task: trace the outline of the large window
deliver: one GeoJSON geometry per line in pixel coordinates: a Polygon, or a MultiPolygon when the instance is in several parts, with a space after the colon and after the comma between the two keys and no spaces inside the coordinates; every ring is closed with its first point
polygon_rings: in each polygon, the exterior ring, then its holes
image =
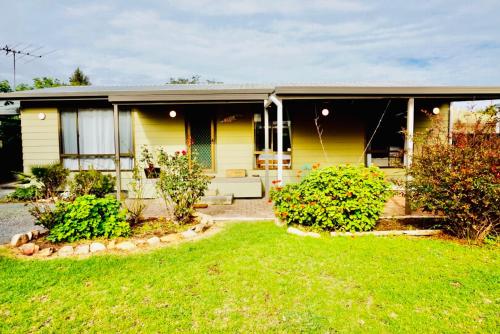
{"type": "MultiPolygon", "coordinates": [[[[114,157],[115,153],[114,142],[114,127],[113,110],[109,109],[96,109],[89,108],[85,109],[69,109],[61,111],[61,130],[62,140],[61,147],[62,151],[61,158],[64,166],[71,170],[84,170],[92,168],[99,170],[114,170],[115,166],[114,157]]],[[[132,134],[131,115],[130,111],[120,111],[119,115],[120,151],[120,165],[122,169],[129,170],[133,168],[133,155],[132,134]]]]}
{"type": "MultiPolygon", "coordinates": [[[[269,144],[270,152],[266,153],[265,150],[265,138],[264,112],[254,114],[254,119],[255,163],[257,169],[265,169],[266,158],[268,160],[269,168],[272,169],[277,169],[277,125],[278,125],[275,112],[269,112],[269,144]]],[[[291,166],[292,142],[291,137],[291,121],[287,112],[285,112],[283,116],[283,168],[290,170],[291,166]]]]}

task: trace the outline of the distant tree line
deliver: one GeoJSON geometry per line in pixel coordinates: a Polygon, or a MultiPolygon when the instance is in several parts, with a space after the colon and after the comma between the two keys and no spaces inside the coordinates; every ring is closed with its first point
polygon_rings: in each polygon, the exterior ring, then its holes
{"type": "Polygon", "coordinates": [[[69,78],[69,83],[64,82],[56,78],[48,77],[39,77],[33,78],[33,84],[22,83],[18,84],[15,88],[11,87],[9,82],[5,80],[0,81],[0,92],[5,92],[20,91],[38,89],[55,87],[62,86],[82,86],[91,85],[91,83],[88,76],[84,74],[78,66],[77,68],[69,78]]]}

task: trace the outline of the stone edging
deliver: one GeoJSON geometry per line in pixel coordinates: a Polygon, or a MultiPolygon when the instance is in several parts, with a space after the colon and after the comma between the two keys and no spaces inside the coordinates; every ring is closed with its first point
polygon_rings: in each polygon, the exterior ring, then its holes
{"type": "MultiPolygon", "coordinates": [[[[330,232],[330,236],[334,237],[343,236],[351,236],[351,237],[372,235],[375,236],[395,236],[399,235],[420,236],[430,236],[442,234],[444,232],[441,230],[391,230],[387,231],[379,231],[357,232],[330,232]]],[[[287,233],[300,236],[307,236],[316,238],[320,238],[322,236],[318,233],[314,232],[306,232],[294,227],[288,227],[287,233]]]]}
{"type": "Polygon", "coordinates": [[[26,256],[32,256],[38,258],[49,258],[79,256],[88,256],[92,254],[119,251],[128,252],[146,248],[156,248],[166,244],[170,244],[184,240],[192,240],[199,237],[205,232],[212,227],[215,223],[211,216],[200,213],[196,213],[195,218],[199,223],[183,232],[168,234],[160,237],[154,236],[147,239],[127,239],[117,243],[115,240],[108,240],[105,245],[103,242],[90,242],[80,244],[75,246],[69,245],[63,246],[57,250],[52,247],[46,247],[42,249],[33,241],[48,234],[48,230],[41,231],[35,230],[24,233],[17,234],[12,237],[10,247],[17,249],[19,255],[26,256]]]}

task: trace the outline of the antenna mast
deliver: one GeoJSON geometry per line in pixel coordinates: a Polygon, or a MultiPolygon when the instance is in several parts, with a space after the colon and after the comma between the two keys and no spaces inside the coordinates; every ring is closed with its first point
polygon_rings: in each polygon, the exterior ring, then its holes
{"type": "Polygon", "coordinates": [[[16,87],[16,55],[21,55],[21,57],[27,56],[35,58],[40,58],[43,56],[41,55],[37,55],[32,53],[32,51],[30,52],[26,52],[23,50],[13,48],[15,47],[10,47],[7,45],[3,46],[5,47],[0,48],[0,51],[5,51],[7,55],[12,54],[13,56],[13,88],[15,91],[16,87]]]}

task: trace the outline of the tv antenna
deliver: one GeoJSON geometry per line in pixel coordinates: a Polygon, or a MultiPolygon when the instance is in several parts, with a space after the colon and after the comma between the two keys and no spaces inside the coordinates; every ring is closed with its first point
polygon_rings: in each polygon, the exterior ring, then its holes
{"type": "Polygon", "coordinates": [[[13,58],[13,88],[15,91],[16,83],[16,57],[19,56],[18,59],[25,57],[31,57],[32,59],[24,63],[27,63],[38,58],[42,58],[44,56],[48,54],[48,53],[40,55],[33,52],[39,50],[43,47],[40,47],[29,51],[30,43],[22,48],[21,43],[10,47],[6,45],[0,49],[0,51],[5,51],[5,55],[9,55],[12,54],[13,58]]]}

